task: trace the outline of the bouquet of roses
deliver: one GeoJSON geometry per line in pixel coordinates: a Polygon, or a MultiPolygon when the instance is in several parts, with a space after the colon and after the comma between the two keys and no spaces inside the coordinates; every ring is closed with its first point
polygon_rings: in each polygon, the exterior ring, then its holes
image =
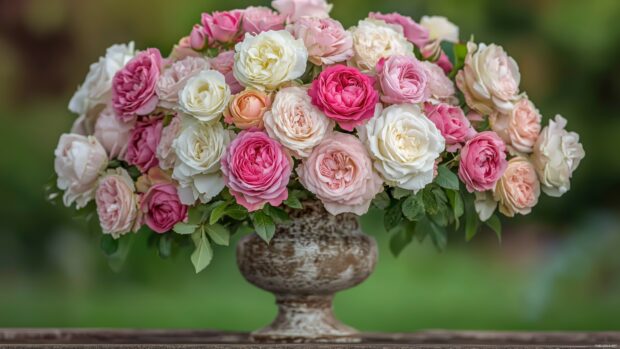
{"type": "Polygon", "coordinates": [[[134,233],[150,234],[149,240],[164,258],[181,246],[194,246],[191,258],[197,272],[208,266],[213,254],[212,244],[228,245],[231,234],[255,232],[267,242],[274,236],[277,224],[286,224],[289,209],[301,209],[304,199],[320,200],[328,212],[334,215],[345,213],[364,215],[372,204],[384,211],[385,229],[392,234],[391,247],[396,255],[416,236],[421,242],[427,235],[440,250],[445,247],[448,229],[463,230],[469,241],[484,222],[499,234],[501,226],[495,210],[507,217],[529,213],[537,203],[541,191],[557,198],[569,190],[571,177],[585,153],[576,133],[566,131],[566,120],[558,115],[542,129],[540,112],[519,88],[520,72],[516,62],[498,45],[459,41],[459,28],[442,17],[424,17],[418,22],[399,14],[372,13],[349,30],[328,15],[332,7],[323,0],[273,0],[273,9],[258,7],[223,12],[203,13],[199,24],[173,48],[167,59],[155,47],[136,52],[133,43],[111,46],[91,69],[68,106],[78,117],[70,133],[62,135],[55,151],[55,181],[64,205],[91,212],[103,231],[102,248],[111,255],[134,233]]]}

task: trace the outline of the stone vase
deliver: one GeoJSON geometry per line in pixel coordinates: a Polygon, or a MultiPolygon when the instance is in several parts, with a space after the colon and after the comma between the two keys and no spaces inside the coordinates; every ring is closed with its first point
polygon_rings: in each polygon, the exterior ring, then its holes
{"type": "Polygon", "coordinates": [[[250,283],[275,295],[278,312],[276,319],[267,327],[252,333],[252,340],[259,342],[360,342],[357,330],[338,322],[333,313],[332,301],[336,292],[356,286],[367,278],[374,269],[377,259],[377,249],[375,240],[360,231],[356,216],[349,214],[334,216],[327,213],[319,201],[305,202],[303,210],[289,210],[292,220],[290,224],[279,226],[273,239],[268,245],[255,234],[249,235],[240,240],[237,246],[237,262],[242,274],[250,283]]]}

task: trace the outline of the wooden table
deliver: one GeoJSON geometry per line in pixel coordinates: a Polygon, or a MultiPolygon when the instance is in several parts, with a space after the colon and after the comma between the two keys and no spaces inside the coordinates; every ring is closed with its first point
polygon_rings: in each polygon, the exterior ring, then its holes
{"type": "Polygon", "coordinates": [[[363,335],[363,342],[358,344],[257,344],[251,342],[247,333],[227,332],[204,330],[141,330],[119,329],[0,329],[0,348],[182,348],[616,348],[620,349],[620,332],[493,332],[432,330],[412,333],[368,333],[363,335]]]}

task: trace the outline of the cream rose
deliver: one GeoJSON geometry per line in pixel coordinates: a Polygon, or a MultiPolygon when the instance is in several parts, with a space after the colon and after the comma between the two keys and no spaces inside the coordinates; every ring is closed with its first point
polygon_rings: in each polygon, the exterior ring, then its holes
{"type": "Polygon", "coordinates": [[[117,168],[112,170],[108,170],[104,176],[100,179],[97,188],[95,198],[100,225],[104,234],[109,234],[116,239],[134,229],[136,225],[136,219],[138,215],[138,199],[135,193],[135,186],[133,181],[126,170],[121,168],[117,168]]]}
{"type": "Polygon", "coordinates": [[[520,73],[516,62],[506,53],[502,47],[494,44],[488,45],[469,42],[467,46],[468,51],[464,67],[457,75],[456,79],[457,85],[464,95],[468,106],[484,115],[488,115],[496,111],[506,113],[512,109],[519,93],[520,73]]]}
{"type": "Polygon", "coordinates": [[[530,213],[532,208],[538,203],[538,198],[540,194],[540,183],[537,177],[535,168],[529,160],[523,157],[518,156],[510,160],[506,169],[503,175],[497,183],[493,191],[494,200],[499,203],[499,211],[507,217],[512,217],[516,214],[526,215],[530,213]]]}
{"type": "Polygon", "coordinates": [[[374,166],[388,184],[405,189],[417,191],[423,188],[433,180],[434,168],[435,161],[445,149],[445,141],[435,124],[425,116],[419,106],[410,104],[388,106],[379,116],[372,117],[366,125],[359,128],[359,137],[366,146],[374,160],[374,166]]]}
{"type": "Polygon", "coordinates": [[[55,157],[54,168],[58,177],[57,182],[58,188],[65,191],[63,197],[64,206],[70,207],[75,201],[77,209],[84,207],[94,196],[98,178],[101,172],[107,167],[108,161],[106,151],[94,136],[85,136],[74,134],[63,134],[60,138],[58,145],[54,153],[55,157]]]}
{"type": "Polygon", "coordinates": [[[568,121],[558,114],[554,120],[549,120],[549,125],[542,130],[534,147],[532,159],[542,185],[542,189],[547,195],[555,197],[560,197],[570,189],[570,181],[572,174],[577,168],[586,154],[581,143],[579,143],[579,135],[574,132],[569,132],[565,130],[568,121]]]}
{"type": "Polygon", "coordinates": [[[404,36],[402,26],[389,24],[382,20],[367,19],[359,21],[358,26],[350,29],[352,35],[354,56],[349,62],[365,73],[373,73],[377,64],[381,58],[385,58],[397,55],[413,55],[413,44],[408,41],[404,36]]]}
{"type": "Polygon", "coordinates": [[[188,205],[194,204],[198,198],[203,204],[221,192],[225,185],[220,168],[220,160],[232,138],[232,134],[223,128],[222,123],[202,123],[187,117],[183,122],[181,133],[173,143],[177,159],[172,177],[179,182],[178,194],[182,203],[188,205]]]}
{"type": "Polygon", "coordinates": [[[531,153],[534,145],[538,137],[541,130],[541,115],[538,110],[534,105],[527,97],[523,97],[519,101],[515,103],[513,108],[507,113],[494,113],[490,115],[489,120],[492,128],[504,141],[512,153],[531,153]]]}
{"type": "Polygon", "coordinates": [[[454,43],[459,43],[459,28],[445,17],[441,16],[423,16],[420,21],[420,25],[428,30],[429,40],[446,41],[454,43]]]}
{"type": "Polygon", "coordinates": [[[88,73],[84,81],[75,93],[70,102],[68,107],[70,111],[80,115],[84,115],[90,110],[99,105],[107,105],[111,98],[111,94],[112,80],[116,72],[123,68],[128,61],[135,55],[134,42],[127,43],[129,44],[114,45],[108,48],[105,56],[99,58],[99,60],[91,65],[88,73]]]}
{"type": "Polygon", "coordinates": [[[217,71],[213,70],[204,70],[188,80],[184,87],[179,93],[179,102],[181,110],[186,113],[193,116],[197,119],[204,122],[213,122],[219,120],[231,97],[231,92],[229,87],[226,83],[224,75],[217,71]]]}
{"type": "Polygon", "coordinates": [[[301,39],[296,39],[287,30],[261,32],[257,35],[246,34],[244,40],[235,46],[235,63],[233,69],[234,76],[244,86],[264,91],[274,91],[284,83],[299,78],[304,74],[308,58],[308,52],[301,39]]]}
{"type": "Polygon", "coordinates": [[[321,142],[325,137],[334,127],[334,122],[329,119],[317,108],[312,104],[306,88],[296,87],[291,87],[280,90],[277,94],[271,110],[266,113],[264,117],[264,122],[266,130],[271,137],[277,140],[297,158],[305,158],[309,156],[313,148],[321,142]]]}

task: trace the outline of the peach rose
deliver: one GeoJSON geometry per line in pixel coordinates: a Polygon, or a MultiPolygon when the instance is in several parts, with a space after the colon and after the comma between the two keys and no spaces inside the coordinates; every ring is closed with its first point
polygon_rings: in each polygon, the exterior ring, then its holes
{"type": "Polygon", "coordinates": [[[512,217],[516,214],[520,214],[525,215],[530,213],[532,208],[537,204],[540,193],[540,183],[537,177],[536,170],[531,162],[527,159],[523,157],[515,157],[509,161],[506,169],[503,175],[497,183],[493,191],[494,200],[499,203],[499,211],[506,216],[512,217]]]}
{"type": "Polygon", "coordinates": [[[510,152],[531,153],[534,145],[541,131],[541,115],[532,102],[526,96],[515,103],[514,108],[505,114],[501,113],[495,113],[489,116],[489,120],[492,128],[506,143],[510,152]]]}
{"type": "Polygon", "coordinates": [[[224,113],[224,119],[226,123],[234,125],[241,129],[246,129],[254,127],[262,129],[263,127],[263,117],[266,111],[270,110],[272,103],[272,96],[264,92],[248,89],[246,89],[233,97],[224,113]]]}

